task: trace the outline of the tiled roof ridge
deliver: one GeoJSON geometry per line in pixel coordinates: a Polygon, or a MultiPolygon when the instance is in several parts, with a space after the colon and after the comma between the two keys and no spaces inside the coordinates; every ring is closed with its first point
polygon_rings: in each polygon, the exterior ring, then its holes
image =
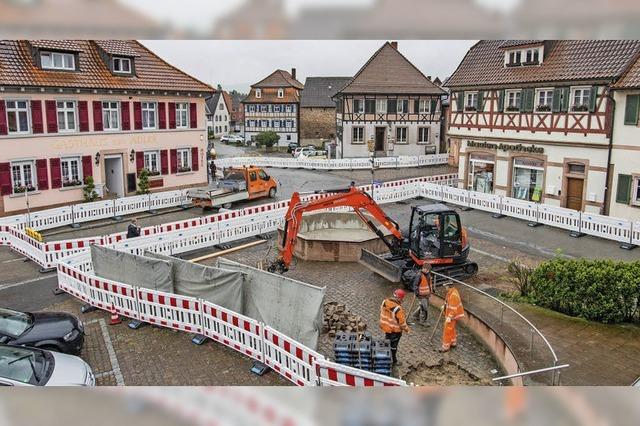
{"type": "Polygon", "coordinates": [[[380,53],[388,44],[392,49],[393,47],[389,41],[387,41],[378,49],[374,53],[357,72],[353,77],[344,87],[340,89],[337,93],[339,93],[343,91],[349,87],[359,76],[368,66],[380,53]]]}
{"type": "Polygon", "coordinates": [[[633,70],[636,63],[640,64],[640,48],[638,51],[626,66],[625,70],[621,74],[613,83],[612,86],[615,90],[616,86],[619,88],[623,88],[625,84],[622,84],[632,70],[633,70]]]}

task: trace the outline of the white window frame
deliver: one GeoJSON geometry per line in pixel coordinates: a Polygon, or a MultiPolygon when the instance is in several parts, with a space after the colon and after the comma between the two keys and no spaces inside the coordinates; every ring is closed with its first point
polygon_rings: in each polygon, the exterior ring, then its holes
{"type": "Polygon", "coordinates": [[[5,101],[6,115],[6,122],[8,134],[12,135],[29,134],[31,133],[31,122],[30,101],[25,99],[8,99],[5,101]],[[17,129],[16,131],[11,131],[9,124],[9,117],[10,113],[15,114],[16,125],[17,129]],[[26,113],[26,120],[27,130],[20,130],[20,113],[26,113]],[[26,103],[24,108],[18,107],[18,103],[22,102],[26,103]],[[8,105],[13,102],[15,105],[13,108],[8,105]]]}
{"type": "Polygon", "coordinates": [[[396,100],[396,113],[399,114],[405,114],[409,113],[408,108],[409,110],[409,106],[408,99],[402,98],[401,100],[400,98],[396,100]],[[404,102],[407,101],[407,110],[404,110],[404,102]]]}
{"type": "Polygon", "coordinates": [[[102,115],[103,131],[116,131],[120,130],[120,101],[101,101],[102,111],[102,115]],[[113,125],[114,117],[116,125],[113,125]],[[113,104],[116,104],[114,109],[113,104]]]}
{"type": "Polygon", "coordinates": [[[506,90],[505,93],[504,112],[509,112],[511,113],[520,111],[522,102],[522,90],[517,89],[515,90],[506,90]],[[507,109],[512,106],[518,108],[514,112],[507,109]],[[512,95],[515,105],[511,105],[512,95]]]}
{"type": "Polygon", "coordinates": [[[248,105],[247,108],[247,112],[255,112],[256,110],[256,106],[254,105],[248,105]]]}
{"type": "Polygon", "coordinates": [[[534,107],[536,112],[543,113],[548,113],[552,112],[553,104],[553,100],[554,88],[539,88],[535,90],[535,97],[534,101],[535,103],[534,107]],[[542,105],[550,107],[548,111],[540,111],[539,108],[542,105]],[[545,102],[543,103],[540,102],[540,98],[542,93],[546,93],[544,97],[545,102]],[[550,92],[550,97],[549,95],[550,92]]]}
{"type": "Polygon", "coordinates": [[[65,185],[65,181],[70,182],[73,180],[72,163],[75,162],[77,171],[77,179],[80,183],[75,186],[79,186],[83,184],[83,177],[82,162],[80,157],[75,156],[73,157],[65,157],[61,158],[60,163],[60,169],[62,181],[62,187],[74,186],[74,185],[65,185]],[[65,164],[67,169],[65,172],[65,164]]]}
{"type": "Polygon", "coordinates": [[[56,70],[76,71],[75,60],[75,55],[72,53],[64,52],[42,51],[40,54],[40,61],[42,69],[56,70]],[[60,57],[60,64],[62,65],[56,66],[55,63],[55,58],[60,57]],[[49,64],[46,66],[43,57],[49,56],[49,64]],[[65,59],[70,59],[70,65],[65,59]]]}
{"type": "Polygon", "coordinates": [[[268,128],[269,126],[269,120],[261,120],[260,122],[260,126],[258,127],[264,128],[268,128]]]}
{"type": "Polygon", "coordinates": [[[408,127],[404,126],[397,126],[395,129],[395,137],[396,135],[395,142],[397,144],[408,144],[408,127]],[[400,138],[399,133],[400,130],[400,133],[404,133],[404,138],[400,138]]]}
{"type": "Polygon", "coordinates": [[[538,55],[537,56],[537,61],[539,65],[540,61],[540,49],[541,48],[538,47],[534,48],[524,48],[522,57],[524,58],[523,63],[533,62],[535,61],[534,56],[538,55]],[[529,52],[531,52],[531,60],[527,60],[528,55],[529,57],[529,52]]]}
{"type": "Polygon", "coordinates": [[[120,57],[113,57],[112,62],[113,60],[113,71],[114,73],[125,74],[131,74],[132,72],[132,62],[130,58],[120,57]],[[124,70],[123,66],[126,62],[128,65],[128,70],[124,70]],[[119,68],[121,69],[116,69],[116,64],[119,63],[119,68]]]}
{"type": "Polygon", "coordinates": [[[11,171],[12,193],[15,194],[23,194],[14,190],[18,186],[28,186],[24,183],[26,182],[25,165],[29,165],[30,171],[30,175],[31,185],[34,189],[28,192],[33,192],[38,190],[37,185],[37,173],[34,160],[27,160],[21,161],[11,162],[11,171]],[[14,167],[19,167],[19,176],[21,185],[17,185],[14,174],[14,167]]]}
{"type": "Polygon", "coordinates": [[[273,105],[273,112],[276,113],[280,113],[281,111],[281,106],[279,105],[273,105]]]}
{"type": "Polygon", "coordinates": [[[144,154],[144,167],[148,172],[154,176],[160,175],[162,173],[161,166],[161,161],[160,152],[156,150],[151,150],[149,151],[144,151],[143,156],[144,154]],[[155,156],[155,161],[156,169],[152,168],[152,160],[155,156]]]}
{"type": "Polygon", "coordinates": [[[192,170],[192,166],[191,149],[189,148],[178,148],[177,151],[177,163],[178,173],[184,173],[188,172],[192,170]],[[180,171],[181,168],[188,168],[189,170],[180,171]],[[186,165],[185,163],[186,160],[186,165]]]}
{"type": "Polygon", "coordinates": [[[294,126],[294,121],[292,120],[286,120],[285,123],[285,128],[293,128],[294,126]]]}
{"type": "Polygon", "coordinates": [[[284,90],[283,88],[279,88],[277,92],[277,97],[280,98],[284,98],[284,90]]]}
{"type": "Polygon", "coordinates": [[[285,112],[287,113],[291,113],[292,111],[292,105],[288,104],[285,107],[285,112]]]}
{"type": "Polygon", "coordinates": [[[430,132],[430,127],[418,127],[417,142],[417,144],[430,144],[430,132]],[[421,131],[425,131],[427,137],[425,141],[421,140],[421,131]]]}
{"type": "Polygon", "coordinates": [[[363,98],[354,98],[353,101],[353,113],[356,114],[364,114],[365,110],[365,99],[363,98]],[[356,99],[358,102],[358,104],[359,108],[357,112],[355,109],[355,103],[356,99]]]}
{"type": "Polygon", "coordinates": [[[575,87],[571,87],[571,90],[569,110],[572,113],[589,113],[589,106],[592,87],[590,86],[577,86],[575,87]],[[585,106],[588,108],[584,111],[580,111],[572,109],[576,106],[585,106]],[[580,98],[582,101],[582,103],[577,105],[576,100],[578,92],[580,92],[580,98]],[[585,91],[588,94],[585,98],[585,91]]]}
{"type": "Polygon", "coordinates": [[[376,113],[382,114],[386,114],[387,112],[387,99],[376,99],[376,105],[375,109],[376,113]]]}
{"type": "Polygon", "coordinates": [[[281,126],[280,127],[281,121],[279,120],[273,120],[272,123],[272,127],[275,129],[279,129],[281,126]]]}
{"type": "Polygon", "coordinates": [[[631,195],[630,204],[636,206],[640,206],[640,196],[636,197],[636,196],[640,190],[640,175],[632,175],[633,182],[631,195]]]}
{"type": "Polygon", "coordinates": [[[219,105],[219,109],[222,111],[224,111],[224,104],[222,101],[219,105]]]}
{"type": "Polygon", "coordinates": [[[420,99],[419,102],[419,113],[427,114],[431,113],[430,107],[431,105],[431,99],[420,99]]]}
{"type": "Polygon", "coordinates": [[[470,91],[468,92],[464,92],[464,98],[465,100],[464,105],[464,109],[465,111],[470,110],[475,111],[477,110],[477,106],[478,92],[476,91],[470,91]]]}
{"type": "Polygon", "coordinates": [[[56,121],[57,119],[58,132],[77,132],[79,128],[77,106],[77,102],[69,100],[56,100],[56,121]],[[69,127],[69,113],[73,114],[74,127],[72,128],[69,127]],[[64,126],[61,126],[61,123],[59,115],[62,111],[64,117],[63,122],[64,126]],[[71,107],[67,104],[71,104],[74,106],[71,107]],[[59,107],[61,103],[63,106],[59,107]]]}
{"type": "Polygon", "coordinates": [[[255,90],[255,94],[256,98],[260,98],[262,97],[261,94],[261,90],[260,88],[256,88],[255,90]]]}
{"type": "Polygon", "coordinates": [[[363,126],[355,126],[353,127],[352,128],[352,144],[364,144],[365,140],[365,127],[363,126]]]}
{"type": "MultiPolygon", "coordinates": [[[[185,102],[178,102],[175,106],[175,112],[176,128],[188,128],[190,123],[189,122],[189,104],[185,102]]],[[[215,121],[219,121],[218,116],[215,116],[215,121]]]]}
{"type": "Polygon", "coordinates": [[[158,125],[158,113],[157,102],[153,101],[142,101],[141,104],[141,108],[142,130],[153,130],[157,129],[158,125]],[[149,126],[149,118],[151,117],[150,113],[153,112],[153,118],[154,122],[153,126],[149,126]],[[145,126],[145,116],[147,117],[147,122],[145,126]],[[153,105],[153,108],[149,107],[153,105]]]}

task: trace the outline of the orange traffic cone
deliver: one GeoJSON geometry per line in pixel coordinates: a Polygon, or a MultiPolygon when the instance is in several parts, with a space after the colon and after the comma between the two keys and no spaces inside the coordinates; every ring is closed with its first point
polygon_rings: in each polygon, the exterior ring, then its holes
{"type": "Polygon", "coordinates": [[[115,312],[114,311],[111,315],[110,320],[110,325],[116,325],[121,323],[122,321],[119,315],[115,312]]]}

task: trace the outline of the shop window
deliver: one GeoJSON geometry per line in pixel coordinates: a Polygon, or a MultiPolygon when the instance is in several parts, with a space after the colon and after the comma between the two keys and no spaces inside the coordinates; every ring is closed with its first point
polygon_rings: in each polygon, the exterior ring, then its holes
{"type": "Polygon", "coordinates": [[[474,191],[484,193],[493,193],[495,162],[493,156],[478,154],[471,154],[469,164],[468,189],[474,191]]]}
{"type": "Polygon", "coordinates": [[[544,169],[544,162],[536,159],[522,158],[515,158],[513,164],[512,197],[518,199],[527,201],[540,202],[542,197],[544,169]]]}

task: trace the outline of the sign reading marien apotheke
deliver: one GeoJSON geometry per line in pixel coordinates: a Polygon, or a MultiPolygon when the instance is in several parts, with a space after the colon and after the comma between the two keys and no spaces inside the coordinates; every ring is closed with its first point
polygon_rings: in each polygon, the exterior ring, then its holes
{"type": "Polygon", "coordinates": [[[533,145],[529,145],[517,144],[512,145],[503,143],[495,144],[496,143],[480,142],[473,141],[469,140],[471,141],[467,141],[467,147],[476,148],[481,148],[497,150],[508,151],[520,152],[540,154],[544,153],[544,148],[533,145]]]}

